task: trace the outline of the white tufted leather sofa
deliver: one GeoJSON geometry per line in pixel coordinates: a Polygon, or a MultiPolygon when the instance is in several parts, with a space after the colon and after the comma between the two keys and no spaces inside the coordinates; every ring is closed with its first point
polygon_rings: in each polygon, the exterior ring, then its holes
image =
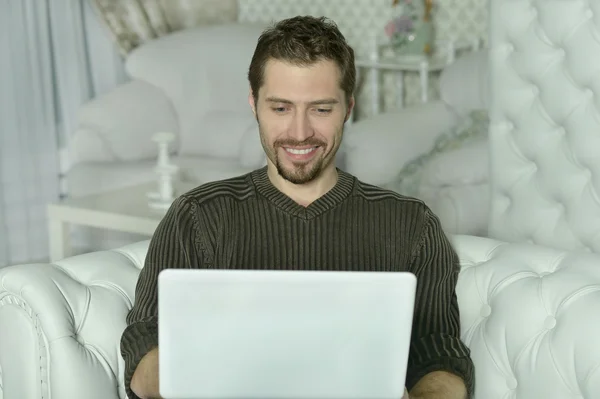
{"type": "Polygon", "coordinates": [[[115,251],[91,253],[81,256],[63,260],[52,265],[36,264],[11,267],[0,269],[0,374],[3,399],[28,399],[125,398],[123,379],[124,364],[119,349],[120,336],[126,325],[125,318],[128,310],[132,307],[136,282],[145,258],[148,242],[140,242],[115,251]]]}
{"type": "MultiPolygon", "coordinates": [[[[594,155],[600,147],[600,78],[600,2],[588,0],[491,0],[490,57],[491,122],[490,141],[492,198],[490,224],[496,239],[467,236],[452,236],[462,267],[457,289],[463,329],[462,337],[471,349],[476,368],[476,399],[600,399],[600,319],[597,314],[600,307],[600,204],[596,190],[600,185],[600,157],[594,155]]],[[[125,315],[133,300],[135,283],[148,243],[142,242],[118,250],[81,255],[49,265],[19,265],[0,270],[0,369],[4,399],[79,398],[124,398],[119,339],[125,324],[125,315]]]]}
{"type": "MultiPolygon", "coordinates": [[[[600,255],[569,252],[528,244],[508,244],[495,240],[470,236],[454,236],[453,241],[463,264],[457,288],[464,342],[471,348],[476,368],[476,399],[553,399],[576,398],[595,399],[600,397],[600,322],[597,316],[600,305],[600,255]]],[[[0,362],[5,399],[77,398],[96,399],[125,398],[123,383],[123,364],[119,351],[119,338],[125,326],[125,315],[132,304],[136,279],[144,259],[147,242],[142,242],[113,251],[90,253],[48,265],[15,266],[0,271],[0,362]]]]}

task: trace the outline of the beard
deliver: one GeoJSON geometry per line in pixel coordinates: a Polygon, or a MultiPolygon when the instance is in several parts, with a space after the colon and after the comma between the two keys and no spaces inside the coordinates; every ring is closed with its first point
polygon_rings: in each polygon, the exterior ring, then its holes
{"type": "Polygon", "coordinates": [[[287,139],[289,140],[277,140],[273,145],[275,156],[275,161],[274,163],[279,175],[291,183],[299,185],[301,184],[305,184],[319,177],[326,165],[324,165],[325,162],[323,154],[319,158],[308,162],[292,162],[292,167],[285,167],[283,164],[279,155],[280,153],[279,149],[285,151],[282,147],[307,146],[313,146],[321,148],[325,148],[327,143],[314,139],[309,139],[302,142],[287,139]]]}
{"type": "Polygon", "coordinates": [[[339,142],[328,155],[324,153],[328,143],[313,137],[303,141],[299,141],[291,139],[286,139],[276,140],[271,147],[266,141],[265,136],[259,123],[259,128],[261,143],[266,154],[269,159],[274,165],[279,175],[284,179],[293,184],[299,185],[308,183],[318,178],[326,168],[330,165],[339,146],[339,142]],[[280,156],[280,150],[285,152],[284,147],[294,147],[296,146],[306,146],[319,147],[314,151],[319,151],[319,148],[323,150],[323,153],[312,159],[307,162],[292,162],[291,166],[285,165],[280,156]]]}

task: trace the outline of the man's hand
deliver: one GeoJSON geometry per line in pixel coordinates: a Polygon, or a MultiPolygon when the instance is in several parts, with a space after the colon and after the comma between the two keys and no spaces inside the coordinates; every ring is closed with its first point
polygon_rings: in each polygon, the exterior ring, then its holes
{"type": "Polygon", "coordinates": [[[132,391],[139,397],[143,399],[160,399],[158,379],[158,346],[145,355],[140,362],[133,375],[130,386],[132,391]]]}
{"type": "Polygon", "coordinates": [[[408,391],[407,391],[405,387],[404,393],[402,399],[410,399],[408,391]]]}
{"type": "Polygon", "coordinates": [[[467,392],[465,384],[461,378],[453,374],[442,371],[434,371],[423,376],[411,390],[411,399],[467,399],[467,392]]]}

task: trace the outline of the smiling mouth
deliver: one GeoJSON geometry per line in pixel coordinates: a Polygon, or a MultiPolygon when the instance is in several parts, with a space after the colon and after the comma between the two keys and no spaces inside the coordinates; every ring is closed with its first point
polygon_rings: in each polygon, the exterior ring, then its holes
{"type": "Polygon", "coordinates": [[[295,148],[284,147],[283,149],[290,154],[297,155],[306,155],[311,153],[315,151],[319,147],[312,147],[299,149],[295,148]]]}

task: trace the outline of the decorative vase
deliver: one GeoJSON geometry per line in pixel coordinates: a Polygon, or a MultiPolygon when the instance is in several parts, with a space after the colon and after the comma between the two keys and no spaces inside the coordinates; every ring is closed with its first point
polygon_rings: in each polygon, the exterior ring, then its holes
{"type": "Polygon", "coordinates": [[[419,21],[419,23],[415,24],[413,31],[409,33],[403,38],[399,40],[391,40],[391,47],[397,55],[407,56],[427,56],[431,54],[433,46],[434,36],[434,27],[431,21],[419,21]]]}
{"type": "MultiPolygon", "coordinates": [[[[385,28],[386,35],[389,37],[389,46],[397,55],[406,56],[416,56],[421,57],[431,55],[433,50],[434,38],[434,27],[431,16],[433,4],[432,0],[404,0],[401,14],[388,23],[385,28]]],[[[394,1],[393,6],[399,5],[400,1],[394,1]]]]}

